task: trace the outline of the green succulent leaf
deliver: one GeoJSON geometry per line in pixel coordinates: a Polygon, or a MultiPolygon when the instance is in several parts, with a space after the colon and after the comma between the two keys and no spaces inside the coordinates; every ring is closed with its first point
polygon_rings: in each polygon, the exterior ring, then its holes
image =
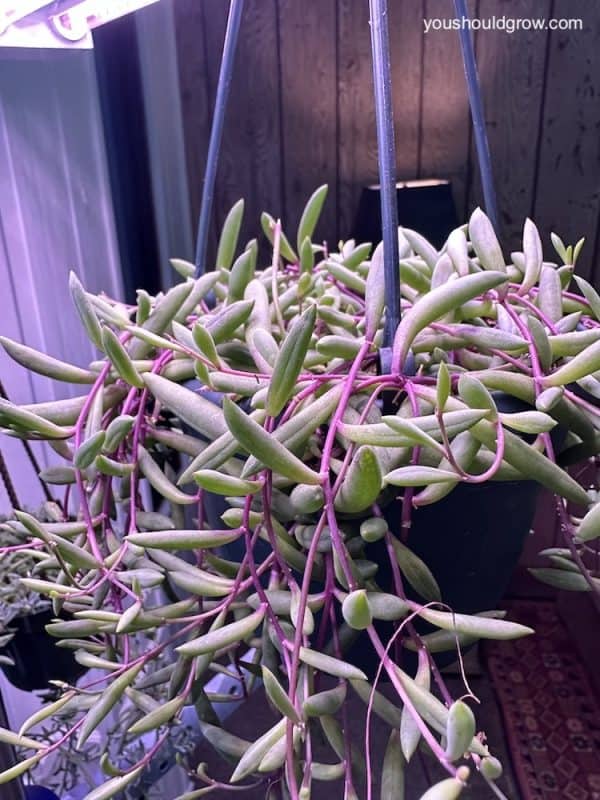
{"type": "MultiPolygon", "coordinates": [[[[590,502],[586,492],[570,475],[555,464],[542,454],[530,446],[515,434],[505,430],[504,459],[520,473],[538,482],[555,493],[570,500],[575,503],[584,507],[589,506],[590,502]]],[[[493,452],[496,446],[496,433],[494,424],[485,421],[471,428],[473,435],[477,438],[493,452]]]]}
{"type": "Polygon", "coordinates": [[[401,233],[408,242],[410,246],[426,263],[430,270],[433,270],[438,259],[438,253],[435,247],[420,234],[413,230],[406,228],[401,228],[401,233]]]}
{"type": "Polygon", "coordinates": [[[224,222],[218,246],[216,260],[216,268],[222,268],[229,269],[232,264],[239,236],[244,210],[244,201],[239,199],[232,207],[228,213],[224,222]]]}
{"type": "Polygon", "coordinates": [[[137,388],[144,388],[144,383],[139,373],[129,355],[117,336],[110,329],[106,327],[102,329],[102,339],[103,347],[113,366],[118,374],[126,383],[137,388]]]}
{"type": "Polygon", "coordinates": [[[168,329],[172,322],[182,310],[187,299],[191,296],[192,292],[198,284],[193,281],[186,281],[175,286],[163,295],[155,304],[152,312],[141,327],[128,326],[128,330],[138,337],[129,347],[128,352],[131,359],[135,360],[145,358],[156,347],[164,347],[167,342],[169,347],[174,348],[173,344],[164,339],[163,335],[168,329]],[[145,338],[141,338],[144,334],[148,334],[145,338]]]}
{"type": "Polygon", "coordinates": [[[502,413],[499,415],[502,424],[514,430],[529,434],[538,434],[550,431],[556,426],[557,421],[545,413],[538,411],[525,411],[523,412],[506,414],[502,413]]]}
{"type": "Polygon", "coordinates": [[[203,735],[207,740],[219,753],[227,758],[239,760],[249,748],[251,743],[232,734],[220,727],[201,720],[199,722],[200,729],[203,735]]]}
{"type": "Polygon", "coordinates": [[[25,345],[14,341],[5,336],[0,336],[0,343],[8,355],[17,363],[31,371],[53,379],[70,383],[83,384],[92,384],[98,377],[93,372],[77,367],[54,358],[25,345]]]}
{"type": "Polygon", "coordinates": [[[341,682],[333,689],[327,690],[311,695],[304,701],[303,708],[303,712],[308,716],[316,716],[333,715],[337,713],[342,706],[346,698],[347,690],[345,682],[341,682]]]}
{"type": "Polygon", "coordinates": [[[549,387],[566,385],[575,382],[600,370],[600,341],[596,341],[557,369],[551,374],[544,378],[543,383],[545,388],[549,387]]]}
{"type": "Polygon", "coordinates": [[[495,271],[472,274],[461,277],[445,285],[439,287],[422,296],[409,311],[404,314],[396,332],[393,349],[396,361],[402,366],[413,341],[419,332],[423,330],[426,326],[470,300],[504,283],[507,279],[504,273],[495,271]]]}
{"type": "Polygon", "coordinates": [[[372,623],[373,616],[367,594],[365,590],[360,589],[354,591],[347,595],[342,604],[342,613],[345,620],[352,629],[359,630],[363,630],[369,627],[372,623]]]}
{"type": "Polygon", "coordinates": [[[314,252],[311,240],[307,235],[302,242],[299,249],[300,255],[300,265],[302,274],[309,274],[313,271],[315,263],[314,252]]]}
{"type": "Polygon", "coordinates": [[[437,783],[429,789],[421,796],[420,800],[456,800],[462,792],[464,785],[461,781],[455,778],[448,778],[437,783]]]}
{"type": "Polygon", "coordinates": [[[402,418],[398,416],[384,416],[381,420],[395,432],[399,434],[413,445],[418,446],[430,447],[442,453],[445,452],[443,446],[431,436],[411,421],[412,420],[402,418]]]}
{"type": "Polygon", "coordinates": [[[445,363],[441,362],[438,369],[436,391],[437,389],[437,410],[441,413],[443,413],[448,399],[451,393],[451,383],[448,369],[445,363]]]}
{"type": "Polygon", "coordinates": [[[596,504],[588,511],[579,524],[576,535],[578,540],[584,542],[592,541],[599,537],[600,537],[600,504],[596,504]]]}
{"type": "Polygon", "coordinates": [[[243,299],[245,290],[248,285],[254,276],[256,261],[256,251],[257,249],[256,240],[252,243],[235,261],[230,270],[228,286],[228,302],[234,302],[243,299]]]}
{"type": "Polygon", "coordinates": [[[101,326],[93,306],[88,296],[79,279],[73,271],[69,276],[69,285],[70,293],[82,323],[92,343],[99,349],[103,349],[101,326]]]}
{"type": "Polygon", "coordinates": [[[316,319],[316,306],[311,306],[295,320],[289,329],[277,356],[270,381],[266,401],[266,410],[269,415],[275,417],[280,413],[292,394],[303,366],[314,328],[316,319]]]}
{"type": "Polygon", "coordinates": [[[480,208],[476,208],[472,214],[469,222],[468,231],[470,240],[482,266],[487,270],[502,272],[506,271],[505,261],[493,227],[489,219],[480,208]]]}
{"type": "Polygon", "coordinates": [[[409,583],[421,597],[428,601],[441,600],[441,593],[436,580],[428,566],[414,553],[405,545],[394,537],[392,541],[396,557],[401,570],[409,583]]]}
{"type": "Polygon", "coordinates": [[[287,718],[283,718],[248,747],[243,754],[230,778],[230,783],[236,783],[258,769],[263,759],[275,744],[286,735],[287,718]]]}
{"type": "Polygon", "coordinates": [[[249,495],[254,494],[261,490],[263,484],[259,481],[251,481],[224,474],[215,470],[200,470],[194,473],[194,480],[205,490],[213,493],[228,496],[239,496],[243,497],[249,495]]]}
{"type": "Polygon", "coordinates": [[[119,794],[139,776],[143,768],[140,767],[125,775],[117,776],[112,778],[86,795],[82,800],[109,800],[119,794]]]}
{"type": "Polygon", "coordinates": [[[366,676],[361,670],[349,663],[306,647],[300,647],[300,660],[318,670],[334,676],[351,680],[367,680],[366,676]]]}
{"type": "Polygon", "coordinates": [[[458,700],[451,705],[448,714],[446,737],[446,755],[450,761],[454,761],[462,757],[468,750],[471,742],[476,732],[476,725],[475,718],[471,709],[465,702],[458,700]]]}
{"type": "Polygon", "coordinates": [[[145,383],[154,396],[168,409],[195,430],[210,440],[213,440],[227,431],[227,426],[225,422],[222,410],[215,404],[198,394],[184,387],[174,383],[156,374],[148,373],[143,376],[145,383]]]}
{"type": "MultiPolygon", "coordinates": [[[[280,252],[282,257],[287,261],[291,263],[296,263],[298,259],[288,240],[283,231],[281,231],[280,240],[280,252]]],[[[263,212],[261,216],[261,225],[265,235],[272,245],[274,241],[274,232],[276,223],[273,217],[266,212],[263,212]]]]}
{"type": "Polygon", "coordinates": [[[535,633],[532,629],[521,624],[499,619],[474,615],[456,614],[452,612],[440,611],[429,608],[420,608],[417,613],[428,622],[442,629],[474,637],[504,640],[523,637],[535,633]]]}
{"type": "MultiPolygon", "coordinates": [[[[580,591],[587,592],[591,591],[591,587],[586,579],[582,574],[561,569],[543,568],[530,568],[528,571],[536,578],[542,582],[560,590],[571,591],[580,591]]],[[[596,579],[592,579],[592,583],[600,588],[600,580],[596,579]]]]}
{"type": "Polygon", "coordinates": [[[176,648],[177,652],[188,657],[209,654],[243,640],[250,636],[263,621],[266,610],[262,607],[246,617],[211,631],[176,648]]]}
{"type": "Polygon", "coordinates": [[[105,441],[106,435],[104,430],[100,430],[84,442],[75,452],[73,462],[75,467],[80,470],[86,469],[93,463],[96,457],[100,453],[105,441]]]}
{"type": "Polygon", "coordinates": [[[553,266],[542,266],[539,282],[539,290],[537,298],[537,303],[541,311],[550,322],[556,323],[563,317],[562,302],[562,288],[560,282],[560,278],[557,271],[553,266]]]}
{"type": "MultiPolygon", "coordinates": [[[[406,705],[402,709],[401,721],[399,734],[402,753],[407,763],[411,760],[416,750],[421,739],[421,732],[415,718],[406,705]]],[[[425,691],[429,691],[430,687],[430,675],[429,660],[426,658],[420,658],[416,674],[414,680],[416,685],[420,687],[425,691]]]]}
{"type": "Polygon", "coordinates": [[[138,448],[138,461],[141,472],[155,490],[172,503],[179,505],[189,505],[196,502],[195,496],[186,494],[177,488],[167,477],[147,450],[140,445],[138,448]]]}
{"type": "Polygon", "coordinates": [[[375,250],[372,257],[366,281],[365,294],[365,328],[367,339],[373,339],[381,323],[385,306],[384,279],[383,244],[379,244],[375,250]]]}
{"type": "Polygon", "coordinates": [[[525,274],[519,292],[521,295],[527,293],[538,281],[542,267],[543,260],[543,256],[541,240],[536,226],[530,219],[526,219],[523,234],[523,252],[525,260],[525,274]]]}
{"type": "Polygon", "coordinates": [[[221,547],[237,540],[241,534],[241,530],[233,530],[226,529],[222,530],[155,530],[130,533],[126,540],[135,545],[146,548],[165,550],[191,550],[221,547]]]}
{"type": "Polygon", "coordinates": [[[55,424],[32,412],[17,406],[7,400],[0,398],[0,425],[9,428],[13,428],[26,434],[37,434],[41,438],[50,440],[53,439],[65,439],[70,437],[72,430],[55,424]]]}
{"type": "Polygon", "coordinates": [[[7,729],[0,727],[0,742],[13,746],[23,748],[29,750],[41,750],[45,747],[44,743],[25,736],[24,735],[15,733],[7,729]]]}
{"type": "Polygon", "coordinates": [[[479,769],[482,775],[489,781],[494,781],[498,779],[502,776],[503,770],[501,762],[496,758],[492,756],[488,756],[483,758],[479,766],[479,769]]]}
{"type": "Polygon", "coordinates": [[[376,690],[374,691],[369,683],[364,680],[350,680],[350,684],[363,702],[367,705],[373,698],[373,712],[383,720],[386,724],[392,728],[399,728],[401,723],[401,713],[400,709],[388,700],[383,694],[376,690]]]}
{"type": "Polygon", "coordinates": [[[0,773],[0,786],[13,780],[29,770],[37,764],[42,756],[39,755],[35,755],[21,761],[0,773]]]}
{"type": "Polygon", "coordinates": [[[301,251],[303,242],[307,238],[311,241],[325,201],[329,187],[325,184],[316,189],[308,200],[301,217],[297,233],[297,243],[298,251],[301,251]]]}
{"type": "Polygon", "coordinates": [[[184,279],[193,278],[197,269],[194,264],[185,260],[176,258],[170,258],[169,262],[175,271],[184,279]]]}
{"type": "Polygon", "coordinates": [[[299,483],[320,484],[321,480],[320,476],[309,468],[276,439],[268,434],[265,430],[242,411],[229,399],[225,398],[223,406],[226,421],[232,434],[245,449],[272,470],[299,483]]]}
{"type": "Polygon", "coordinates": [[[296,709],[290,700],[287,693],[283,688],[278,680],[275,676],[264,664],[262,667],[262,675],[266,693],[268,697],[275,707],[285,716],[291,720],[296,724],[300,724],[301,720],[296,709]]]}
{"type": "Polygon", "coordinates": [[[446,250],[450,258],[457,273],[461,276],[469,274],[470,269],[469,264],[468,249],[467,240],[464,231],[459,228],[451,232],[446,243],[446,250]]]}
{"type": "Polygon", "coordinates": [[[141,662],[128,669],[112,681],[108,687],[90,709],[87,713],[84,721],[79,731],[77,746],[80,749],[83,745],[117,703],[119,703],[124,693],[126,688],[132,684],[143,667],[141,662]]]}
{"type": "Polygon", "coordinates": [[[176,697],[160,706],[147,714],[136,722],[128,729],[128,733],[138,736],[157,729],[166,724],[172,722],[182,708],[183,702],[181,698],[176,697]]]}
{"type": "Polygon", "coordinates": [[[416,466],[399,467],[383,477],[384,483],[399,486],[412,487],[423,486],[434,483],[455,482],[457,478],[457,473],[426,466],[416,466]]]}
{"type": "Polygon", "coordinates": [[[381,469],[375,451],[367,446],[361,446],[357,450],[350,464],[335,500],[335,509],[345,513],[357,513],[368,509],[377,499],[382,487],[382,478],[381,469]]]}

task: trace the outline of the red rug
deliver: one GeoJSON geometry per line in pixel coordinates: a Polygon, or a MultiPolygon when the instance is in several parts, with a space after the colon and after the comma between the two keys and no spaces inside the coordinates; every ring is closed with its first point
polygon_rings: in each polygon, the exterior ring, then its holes
{"type": "Polygon", "coordinates": [[[600,800],[600,705],[568,633],[553,604],[548,602],[517,601],[510,605],[510,618],[535,628],[536,635],[514,641],[486,643],[485,652],[489,674],[501,708],[514,772],[525,800],[600,800]]]}

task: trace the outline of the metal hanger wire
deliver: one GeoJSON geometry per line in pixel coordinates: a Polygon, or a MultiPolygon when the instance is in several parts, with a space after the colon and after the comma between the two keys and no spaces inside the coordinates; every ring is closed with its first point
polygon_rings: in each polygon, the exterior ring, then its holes
{"type": "Polygon", "coordinates": [[[477,153],[482,184],[485,210],[495,230],[499,234],[499,220],[496,194],[494,184],[490,153],[483,109],[480,84],[471,33],[467,24],[469,18],[465,0],[454,0],[456,16],[462,23],[459,29],[459,34],[471,113],[477,153]]]}
{"type": "MultiPolygon", "coordinates": [[[[387,311],[381,358],[383,371],[387,371],[394,334],[401,318],[399,269],[395,150],[387,0],[369,0],[374,93],[376,118],[383,244],[384,248],[384,274],[387,311]]],[[[230,4],[209,143],[197,233],[195,263],[197,277],[205,271],[208,233],[213,201],[216,176],[226,108],[231,82],[244,0],[231,0],[230,4]]],[[[459,29],[461,47],[477,153],[483,189],[485,209],[494,227],[498,232],[498,212],[479,81],[471,33],[464,21],[469,19],[465,0],[454,0],[456,17],[463,22],[459,29]]]]}
{"type": "Polygon", "coordinates": [[[195,264],[197,278],[205,272],[208,235],[213,202],[216,177],[226,109],[232,78],[237,43],[244,4],[244,0],[231,0],[229,10],[219,75],[204,178],[196,241],[195,264]]]}
{"type": "Polygon", "coordinates": [[[381,367],[386,372],[396,329],[400,321],[400,298],[399,259],[394,122],[392,102],[390,54],[387,0],[370,0],[370,20],[374,91],[376,118],[381,209],[386,310],[381,367]]]}

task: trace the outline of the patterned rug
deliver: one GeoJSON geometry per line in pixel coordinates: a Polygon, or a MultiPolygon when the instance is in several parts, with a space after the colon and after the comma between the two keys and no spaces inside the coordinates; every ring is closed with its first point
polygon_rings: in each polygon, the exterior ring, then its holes
{"type": "Polygon", "coordinates": [[[600,704],[594,693],[585,668],[574,649],[567,630],[553,604],[548,602],[516,601],[510,606],[510,618],[535,628],[536,635],[513,641],[487,643],[484,651],[490,676],[502,712],[515,775],[519,783],[523,800],[600,800],[600,704]]]}

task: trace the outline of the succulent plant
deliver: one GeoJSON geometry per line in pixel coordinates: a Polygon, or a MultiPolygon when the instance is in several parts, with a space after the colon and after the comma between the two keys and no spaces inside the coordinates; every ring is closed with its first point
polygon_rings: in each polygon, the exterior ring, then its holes
{"type": "Polygon", "coordinates": [[[24,367],[59,380],[86,385],[84,394],[64,401],[19,407],[1,402],[0,424],[8,435],[47,441],[63,461],[42,476],[79,502],[75,521],[46,524],[18,512],[11,530],[45,553],[57,579],[27,578],[28,587],[51,599],[57,618],[47,630],[86,663],[103,671],[102,677],[71,688],[14,734],[3,730],[2,738],[29,749],[30,756],[0,776],[2,783],[23,772],[54,750],[29,733],[33,725],[69,707],[78,713],[68,734],[82,747],[110,711],[137,697],[136,719],[123,735],[128,741],[154,731],[153,745],[125,772],[105,758],[106,780],[87,800],[107,800],[133,783],[161,748],[184,705],[196,704],[205,738],[234,765],[228,784],[214,779],[209,766],[185,762],[197,787],[186,800],[257,782],[294,800],[309,798],[312,781],[343,779],[345,798],[372,796],[371,760],[362,776],[343,717],[346,692],[353,691],[392,729],[383,767],[383,797],[396,798],[405,765],[422,740],[448,772],[448,778],[428,791],[426,798],[457,798],[473,768],[492,784],[502,769],[477,731],[474,714],[464,700],[453,701],[431,654],[486,638],[512,638],[533,633],[493,608],[466,616],[445,606],[431,569],[404,544],[414,508],[438,502],[462,483],[533,479],[553,493],[566,544],[539,577],[557,586],[599,592],[600,577],[587,566],[600,532],[600,505],[566,468],[600,453],[600,297],[588,283],[572,276],[579,251],[552,237],[561,264],[544,262],[539,234],[532,221],[525,222],[523,248],[506,261],[488,218],[478,209],[439,251],[414,231],[399,230],[402,319],[395,335],[390,371],[382,373],[380,359],[385,301],[381,246],[341,242],[337,252],[311,241],[327,189],[321,186],[308,201],[293,244],[269,214],[261,219],[273,252],[270,267],[257,269],[257,241],[237,247],[244,203],[234,205],[222,230],[214,271],[195,278],[193,265],[177,259],[171,262],[184,281],[153,298],[140,289],[135,307],[87,293],[74,274],[69,283],[84,329],[103,357],[82,369],[3,338],[5,351],[24,367]],[[239,676],[242,696],[259,678],[280,720],[250,743],[217,725],[205,686],[215,669],[239,676]],[[350,641],[365,631],[379,666],[375,679],[353,664],[350,641]],[[393,572],[393,586],[380,586],[370,547],[381,540],[393,572]],[[332,764],[314,763],[310,741],[319,729],[331,746],[332,764]],[[528,409],[511,414],[497,410],[498,391],[521,400],[528,409]],[[221,496],[226,506],[218,527],[207,522],[208,499],[221,496]],[[402,668],[405,649],[419,651],[416,674],[402,668]],[[144,700],[148,681],[163,692],[161,704],[144,700]],[[393,684],[395,702],[376,689],[381,677],[393,684]],[[397,526],[390,525],[386,509],[392,501],[401,507],[397,526]],[[393,638],[382,640],[376,622],[393,622],[393,638]],[[418,620],[429,622],[434,632],[419,634],[418,620]],[[563,432],[558,445],[550,434],[557,425],[563,432]],[[338,684],[326,689],[322,676],[332,676],[338,684]]]}

